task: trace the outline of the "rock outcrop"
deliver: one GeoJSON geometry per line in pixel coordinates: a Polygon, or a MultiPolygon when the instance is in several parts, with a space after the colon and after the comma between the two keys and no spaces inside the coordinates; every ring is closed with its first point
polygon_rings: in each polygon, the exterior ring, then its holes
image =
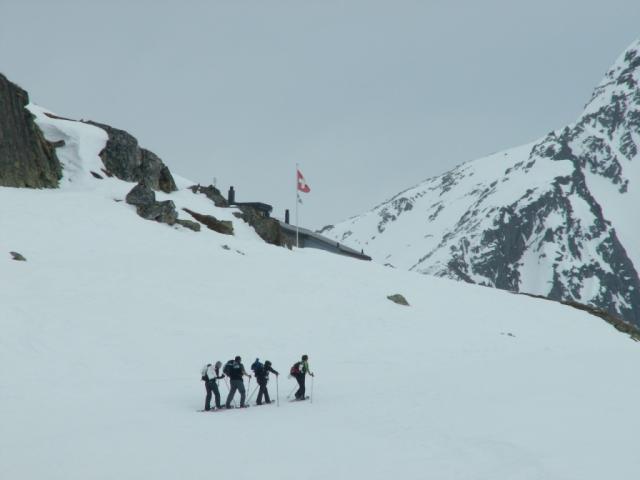
{"type": "Polygon", "coordinates": [[[126,196],[125,201],[129,204],[136,206],[149,205],[155,203],[155,193],[150,187],[143,183],[139,183],[131,189],[126,196]]]}
{"type": "Polygon", "coordinates": [[[87,123],[98,127],[106,131],[108,135],[108,141],[100,156],[105,166],[107,172],[122,180],[134,182],[143,182],[155,190],[160,190],[167,193],[177,190],[175,182],[168,168],[157,155],[150,151],[140,147],[136,138],[127,132],[104,124],[88,121],[87,123]]]}
{"type": "Polygon", "coordinates": [[[203,194],[209,198],[214,203],[216,207],[227,207],[229,206],[227,201],[218,189],[212,185],[205,187],[198,184],[193,186],[189,187],[192,192],[196,194],[203,194]]]}
{"type": "Polygon", "coordinates": [[[176,222],[178,215],[176,211],[174,202],[170,200],[160,202],[156,201],[155,192],[147,185],[143,183],[139,183],[126,195],[126,203],[136,206],[137,214],[143,218],[172,225],[176,222]]]}
{"type": "Polygon", "coordinates": [[[230,235],[234,234],[233,226],[232,222],[228,221],[222,221],[217,219],[213,216],[209,215],[201,214],[187,208],[182,208],[186,212],[199,222],[205,225],[209,229],[217,232],[223,234],[230,235]]]}
{"type": "MultiPolygon", "coordinates": [[[[240,211],[233,214],[238,218],[248,223],[265,242],[279,246],[290,246],[277,220],[271,218],[266,216],[259,210],[248,205],[235,205],[240,211]]],[[[206,195],[217,207],[229,207],[228,202],[217,188],[211,185],[204,187],[200,185],[195,185],[190,188],[193,193],[206,195]]]]}
{"type": "Polygon", "coordinates": [[[201,230],[201,224],[190,220],[176,219],[176,224],[180,225],[193,231],[198,232],[201,230]]]}
{"type": "Polygon", "coordinates": [[[39,188],[54,188],[58,186],[58,182],[62,175],[62,167],[55,153],[54,147],[46,141],[42,133],[35,123],[33,115],[25,107],[29,102],[28,93],[11,82],[0,73],[0,186],[39,188]]]}
{"type": "Polygon", "coordinates": [[[165,200],[167,201],[156,202],[146,205],[141,205],[137,207],[137,212],[142,218],[172,225],[177,221],[177,214],[174,202],[170,200],[165,200]]]}
{"type": "Polygon", "coordinates": [[[257,209],[247,206],[238,206],[240,213],[233,213],[236,217],[241,219],[253,227],[257,234],[267,243],[279,246],[287,246],[289,245],[278,221],[270,217],[266,217],[257,209]]]}

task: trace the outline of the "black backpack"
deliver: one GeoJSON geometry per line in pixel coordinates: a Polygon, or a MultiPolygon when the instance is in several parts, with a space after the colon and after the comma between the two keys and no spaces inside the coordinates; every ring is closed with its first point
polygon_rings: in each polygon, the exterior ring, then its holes
{"type": "Polygon", "coordinates": [[[234,363],[234,360],[230,360],[224,365],[223,372],[224,374],[228,376],[230,376],[231,372],[231,369],[234,363]]]}

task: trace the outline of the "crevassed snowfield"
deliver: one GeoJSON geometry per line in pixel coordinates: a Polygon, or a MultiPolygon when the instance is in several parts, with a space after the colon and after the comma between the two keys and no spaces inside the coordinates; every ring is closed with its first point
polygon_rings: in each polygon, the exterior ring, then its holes
{"type": "MultiPolygon", "coordinates": [[[[235,238],[205,230],[199,233],[142,220],[122,199],[133,185],[114,179],[96,180],[88,174],[101,147],[99,132],[92,132],[90,143],[64,157],[66,179],[59,190],[0,189],[0,479],[208,479],[212,478],[335,479],[635,479],[640,473],[637,451],[640,346],[599,319],[557,304],[388,268],[312,250],[288,250],[262,244],[252,230],[225,210],[183,188],[189,183],[179,180],[180,192],[158,197],[234,222],[235,238]],[[248,368],[255,356],[271,360],[279,372],[280,404],[227,412],[197,413],[205,398],[199,371],[204,362],[229,359],[238,353],[248,368]],[[284,399],[296,383],[285,374],[302,353],[309,353],[314,379],[313,402],[289,403],[284,399]],[[412,305],[404,308],[386,300],[387,294],[403,293],[412,305]],[[28,262],[11,261],[8,251],[22,252],[28,262]]],[[[45,119],[47,136],[71,135],[72,124],[45,119]]],[[[276,397],[274,378],[269,388],[276,397]]]]}

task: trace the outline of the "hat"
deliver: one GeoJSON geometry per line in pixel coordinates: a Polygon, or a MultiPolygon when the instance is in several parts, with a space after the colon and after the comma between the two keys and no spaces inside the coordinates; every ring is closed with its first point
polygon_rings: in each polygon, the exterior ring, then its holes
{"type": "Polygon", "coordinates": [[[215,364],[215,367],[218,368],[223,365],[222,364],[220,361],[219,362],[218,360],[215,364]]]}
{"type": "Polygon", "coordinates": [[[272,361],[267,360],[264,362],[264,364],[265,366],[273,364],[270,362],[272,361]]]}
{"type": "Polygon", "coordinates": [[[302,360],[306,361],[307,359],[308,361],[308,355],[304,354],[306,355],[302,355],[302,360]]]}

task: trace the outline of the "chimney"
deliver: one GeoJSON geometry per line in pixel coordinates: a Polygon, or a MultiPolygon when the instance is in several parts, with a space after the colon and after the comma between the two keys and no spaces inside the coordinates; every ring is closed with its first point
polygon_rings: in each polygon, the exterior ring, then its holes
{"type": "Polygon", "coordinates": [[[231,205],[235,204],[235,191],[233,186],[230,186],[228,193],[228,204],[231,205]]]}
{"type": "Polygon", "coordinates": [[[288,224],[290,223],[290,214],[288,209],[286,209],[285,212],[285,223],[288,224]]]}

